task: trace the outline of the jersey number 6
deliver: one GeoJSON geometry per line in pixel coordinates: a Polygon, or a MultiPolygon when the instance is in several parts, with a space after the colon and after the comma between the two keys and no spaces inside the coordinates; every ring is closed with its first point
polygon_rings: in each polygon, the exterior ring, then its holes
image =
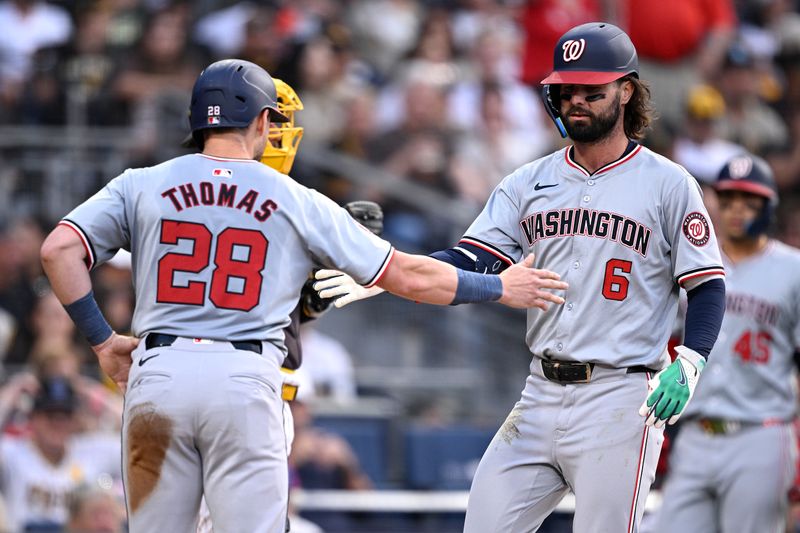
{"type": "MultiPolygon", "coordinates": [[[[263,278],[261,272],[264,268],[269,242],[260,231],[236,228],[227,228],[217,235],[214,257],[214,268],[210,285],[209,299],[218,308],[246,311],[253,309],[259,302],[263,278]]],[[[208,228],[203,224],[170,220],[162,220],[160,243],[175,245],[181,239],[191,240],[193,244],[192,254],[169,252],[158,260],[157,302],[200,306],[204,305],[206,294],[206,282],[190,281],[183,286],[175,285],[175,272],[199,273],[210,264],[213,237],[208,228]]]]}
{"type": "Polygon", "coordinates": [[[628,295],[629,279],[619,273],[631,273],[632,262],[619,259],[610,259],[606,264],[602,293],[605,298],[610,300],[621,301],[625,299],[628,295]]]}

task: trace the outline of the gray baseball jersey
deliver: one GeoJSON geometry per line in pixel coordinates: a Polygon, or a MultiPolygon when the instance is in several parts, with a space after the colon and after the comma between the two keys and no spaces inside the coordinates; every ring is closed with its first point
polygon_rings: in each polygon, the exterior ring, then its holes
{"type": "Polygon", "coordinates": [[[739,263],[732,263],[724,256],[726,274],[726,312],[719,337],[709,357],[709,361],[687,410],[687,415],[747,422],[788,421],[796,416],[798,399],[795,367],[793,355],[800,347],[800,251],[777,241],[771,241],[762,252],[739,263]]]}
{"type": "Polygon", "coordinates": [[[570,147],[521,167],[500,184],[461,241],[483,248],[510,265],[529,253],[536,253],[536,265],[558,272],[569,285],[564,305],[528,312],[527,344],[534,356],[522,396],[489,446],[480,463],[470,490],[464,533],[534,532],[569,489],[577,497],[573,527],[579,532],[637,531],[663,440],[663,430],[646,426],[637,410],[647,396],[647,375],[640,367],[659,369],[667,363],[665,350],[678,303],[679,285],[697,276],[720,276],[724,270],[697,183],[682,167],[632,142],[623,157],[590,174],[572,159],[570,147]],[[547,378],[540,358],[595,363],[588,383],[557,383],[547,378]]]}
{"type": "Polygon", "coordinates": [[[174,159],[154,167],[126,171],[67,216],[62,223],[75,230],[85,244],[89,268],[110,258],[120,247],[131,250],[136,298],[133,332],[137,337],[154,332],[177,336],[164,344],[141,342],[132,355],[122,428],[123,471],[130,532],[195,530],[201,497],[205,497],[219,531],[273,532],[284,531],[288,493],[287,458],[280,367],[286,353],[283,332],[313,263],[344,271],[365,285],[376,281],[385,270],[393,251],[390,244],[373,235],[333,202],[257,161],[217,158],[196,154],[174,159]],[[235,344],[226,341],[265,341],[235,344]]]}
{"type": "Polygon", "coordinates": [[[467,231],[462,241],[488,250],[509,264],[532,252],[536,254],[536,264],[559,273],[570,286],[563,306],[553,306],[546,312],[529,310],[526,342],[535,355],[562,360],[599,363],[617,367],[643,365],[659,370],[666,362],[664,351],[677,310],[679,285],[694,277],[724,274],[716,240],[697,182],[682,167],[643,147],[635,145],[624,157],[591,174],[574,161],[569,147],[524,166],[503,180],[493,193],[483,211],[467,231]]]}
{"type": "Polygon", "coordinates": [[[314,262],[346,272],[363,284],[375,283],[386,266],[393,250],[390,244],[367,231],[331,200],[256,161],[216,158],[200,154],[179,157],[150,168],[128,170],[66,216],[63,223],[76,230],[86,246],[90,268],[107,260],[120,248],[130,249],[133,257],[133,277],[136,290],[136,308],[133,320],[133,332],[137,337],[153,331],[188,337],[205,337],[222,340],[262,339],[283,348],[283,329],[289,322],[289,314],[297,303],[300,290],[314,262]]]}
{"type": "Polygon", "coordinates": [[[800,251],[776,241],[770,241],[763,251],[735,264],[723,255],[726,272],[726,311],[720,333],[686,414],[671,457],[670,469],[656,532],[661,533],[691,531],[784,532],[788,493],[794,478],[797,452],[794,425],[790,422],[797,414],[796,374],[793,355],[800,344],[800,251]]]}

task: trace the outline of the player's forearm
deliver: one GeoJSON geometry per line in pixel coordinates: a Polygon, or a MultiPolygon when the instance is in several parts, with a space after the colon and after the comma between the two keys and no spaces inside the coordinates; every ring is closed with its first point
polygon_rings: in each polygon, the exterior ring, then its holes
{"type": "Polygon", "coordinates": [[[113,330],[103,316],[93,296],[89,273],[84,262],[86,253],[82,243],[76,234],[70,229],[63,226],[57,226],[44,242],[41,249],[42,264],[54,292],[79,330],[94,348],[112,337],[113,330]]]}
{"type": "Polygon", "coordinates": [[[712,279],[687,292],[688,302],[684,328],[684,345],[705,357],[709,354],[718,336],[725,311],[725,285],[723,279],[712,279]]]}
{"type": "Polygon", "coordinates": [[[456,293],[458,281],[456,269],[452,266],[428,257],[408,254],[396,250],[394,255],[383,277],[378,284],[383,289],[396,295],[420,302],[432,304],[445,305],[452,303],[456,293]]]}
{"type": "Polygon", "coordinates": [[[71,229],[61,226],[57,226],[46,239],[41,248],[41,258],[43,267],[53,291],[62,304],[66,305],[74,302],[87,294],[91,289],[91,280],[85,264],[85,250],[80,240],[71,229]]]}

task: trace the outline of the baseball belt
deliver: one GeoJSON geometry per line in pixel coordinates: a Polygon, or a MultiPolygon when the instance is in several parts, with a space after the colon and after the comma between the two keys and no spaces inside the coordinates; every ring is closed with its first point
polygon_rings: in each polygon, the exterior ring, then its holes
{"type": "Polygon", "coordinates": [[[729,435],[734,434],[742,430],[755,427],[766,427],[786,423],[783,421],[775,419],[771,419],[760,422],[731,420],[718,418],[709,418],[703,417],[696,419],[699,426],[705,433],[713,435],[729,435]]]}
{"type": "MultiPolygon", "coordinates": [[[[179,338],[175,335],[159,333],[149,333],[145,340],[145,346],[147,350],[158,347],[170,346],[179,338]]],[[[251,340],[244,340],[240,341],[230,341],[230,343],[235,349],[248,351],[260,354],[262,353],[262,345],[261,341],[251,340]]]]}
{"type": "MultiPolygon", "coordinates": [[[[147,350],[159,347],[170,346],[177,340],[177,336],[169,334],[157,333],[149,333],[145,340],[145,346],[147,350]]],[[[263,353],[261,341],[247,340],[241,341],[230,341],[230,343],[235,349],[249,351],[259,354],[263,353]]],[[[292,401],[296,399],[298,389],[298,385],[283,382],[281,389],[281,396],[284,401],[292,401]]]]}
{"type": "MultiPolygon", "coordinates": [[[[571,383],[589,383],[591,380],[594,363],[583,363],[540,359],[543,373],[546,378],[551,381],[564,384],[571,383]]],[[[642,373],[646,372],[655,373],[655,371],[647,367],[640,365],[626,368],[626,373],[642,373]]]]}

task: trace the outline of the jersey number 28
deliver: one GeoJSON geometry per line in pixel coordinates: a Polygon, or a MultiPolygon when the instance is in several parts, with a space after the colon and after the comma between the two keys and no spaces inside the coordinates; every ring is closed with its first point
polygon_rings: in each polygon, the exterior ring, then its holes
{"type": "MultiPolygon", "coordinates": [[[[213,255],[214,268],[208,298],[218,308],[246,311],[253,309],[259,302],[263,278],[261,272],[264,268],[269,242],[260,231],[236,228],[226,228],[216,238],[216,249],[213,255]]],[[[212,245],[213,237],[209,229],[203,224],[170,220],[162,220],[160,243],[176,245],[180,239],[192,240],[193,244],[192,254],[172,252],[166,253],[158,262],[157,302],[200,306],[204,305],[206,294],[206,282],[190,281],[184,286],[175,285],[175,272],[198,273],[208,267],[212,257],[212,245]]]]}

